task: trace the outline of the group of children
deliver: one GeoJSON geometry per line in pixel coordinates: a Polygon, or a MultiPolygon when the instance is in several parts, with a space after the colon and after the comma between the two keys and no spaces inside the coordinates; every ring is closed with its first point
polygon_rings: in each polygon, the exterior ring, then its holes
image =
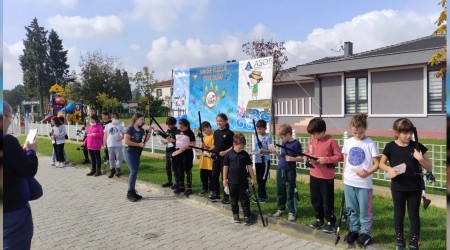
{"type": "MultiPolygon", "coordinates": [[[[353,116],[350,122],[350,126],[353,136],[345,141],[342,150],[332,137],[326,134],[326,122],[321,118],[312,118],[307,127],[307,132],[312,135],[305,150],[293,134],[291,126],[284,124],[279,126],[277,134],[281,141],[280,152],[274,149],[271,138],[266,134],[267,124],[262,119],[256,123],[256,129],[262,145],[254,150],[256,177],[253,171],[251,156],[244,149],[246,142],[244,135],[240,133],[234,134],[229,128],[227,115],[217,114],[216,121],[218,129],[212,133],[210,122],[204,122],[200,125],[203,136],[200,153],[200,177],[202,184],[200,195],[209,194],[209,199],[214,202],[220,200],[222,191],[222,203],[231,205],[234,222],[240,223],[238,202],[240,201],[243,211],[245,224],[251,224],[248,178],[250,176],[252,186],[258,183],[258,193],[253,202],[265,203],[269,198],[265,187],[270,167],[270,154],[278,155],[278,167],[276,173],[277,210],[273,216],[279,217],[287,213],[289,221],[295,221],[297,214],[297,201],[294,197],[296,190],[296,162],[303,162],[310,167],[310,196],[316,219],[309,226],[314,229],[322,228],[325,233],[335,233],[336,219],[334,212],[334,184],[336,163],[343,162],[343,173],[344,193],[349,224],[349,232],[344,240],[349,244],[367,245],[371,239],[373,220],[372,195],[373,191],[372,174],[380,168],[392,178],[391,187],[394,206],[394,223],[396,239],[396,249],[405,249],[406,245],[403,232],[403,224],[406,203],[411,226],[409,242],[409,249],[417,249],[420,236],[420,226],[419,207],[422,194],[420,165],[431,172],[432,165],[426,154],[427,148],[419,143],[420,150],[415,149],[412,137],[414,127],[411,121],[405,117],[394,121],[393,130],[395,134],[395,140],[387,144],[380,157],[376,143],[365,135],[367,128],[367,114],[360,113],[353,116]],[[405,163],[406,172],[393,167],[405,163]],[[222,190],[219,181],[222,175],[222,190]]],[[[166,168],[168,180],[162,187],[172,187],[176,193],[192,194],[192,170],[193,151],[191,146],[195,146],[195,136],[186,119],[180,119],[176,130],[176,119],[169,117],[166,123],[169,127],[167,141],[166,168]],[[172,182],[172,170],[175,177],[175,183],[172,182]],[[185,173],[187,186],[183,183],[185,173]]]]}

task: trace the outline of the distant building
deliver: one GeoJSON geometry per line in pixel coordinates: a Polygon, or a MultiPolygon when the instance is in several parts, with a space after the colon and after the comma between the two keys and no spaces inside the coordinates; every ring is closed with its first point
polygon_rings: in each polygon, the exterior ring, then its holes
{"type": "Polygon", "coordinates": [[[282,73],[280,80],[274,83],[273,92],[275,119],[276,124],[286,123],[295,125],[303,129],[313,117],[323,117],[327,123],[327,129],[343,129],[348,130],[350,117],[359,112],[367,113],[369,118],[369,128],[375,130],[385,130],[391,128],[394,120],[400,117],[408,117],[420,130],[439,131],[445,136],[446,112],[445,77],[437,79],[434,75],[440,67],[430,67],[428,62],[432,54],[440,50],[447,43],[444,36],[433,35],[360,53],[353,54],[353,46],[352,42],[346,42],[344,48],[344,56],[327,57],[288,69],[282,73]]]}
{"type": "Polygon", "coordinates": [[[171,101],[173,90],[173,84],[172,80],[165,80],[167,81],[162,81],[154,84],[155,89],[154,90],[152,93],[152,95],[156,98],[158,98],[164,100],[163,105],[170,108],[171,106],[171,101]]]}

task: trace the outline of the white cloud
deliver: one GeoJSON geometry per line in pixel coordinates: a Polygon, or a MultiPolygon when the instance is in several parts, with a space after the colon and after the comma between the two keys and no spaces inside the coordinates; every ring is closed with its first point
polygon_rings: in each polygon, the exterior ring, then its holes
{"type": "Polygon", "coordinates": [[[244,54],[240,51],[241,43],[236,37],[228,36],[221,39],[220,43],[204,44],[198,39],[189,38],[183,43],[177,40],[169,41],[166,37],[162,37],[153,41],[150,50],[146,56],[151,68],[155,71],[158,79],[163,80],[170,79],[172,69],[182,69],[194,67],[198,67],[213,64],[225,63],[226,60],[234,59],[238,60],[244,58],[244,54]]]}
{"type": "Polygon", "coordinates": [[[369,12],[355,17],[350,21],[339,23],[328,29],[320,28],[314,29],[308,36],[306,41],[287,41],[285,45],[289,59],[288,65],[292,66],[305,63],[328,56],[336,56],[343,55],[343,52],[333,52],[332,49],[337,50],[346,41],[351,41],[353,44],[353,52],[358,53],[414,39],[425,36],[430,35],[435,28],[434,21],[437,16],[426,16],[420,15],[414,12],[406,12],[390,10],[383,10],[369,12]]]}
{"type": "Polygon", "coordinates": [[[181,17],[187,15],[189,19],[194,20],[202,19],[200,18],[208,6],[210,0],[193,0],[189,1],[181,0],[154,0],[150,1],[146,0],[132,0],[134,7],[132,11],[124,13],[126,17],[132,20],[146,20],[151,28],[157,31],[163,31],[175,26],[186,19],[181,17]]]}
{"type": "MultiPolygon", "coordinates": [[[[430,35],[435,28],[434,24],[437,14],[432,16],[425,16],[412,12],[405,12],[390,10],[383,10],[370,12],[355,17],[349,21],[336,24],[331,28],[317,28],[310,32],[305,41],[286,41],[285,46],[289,61],[284,66],[286,68],[305,63],[328,56],[340,56],[343,52],[334,52],[330,49],[337,50],[342,42],[349,41],[353,42],[354,53],[357,53],[390,45],[430,35]]],[[[210,44],[205,44],[200,39],[190,38],[183,42],[176,40],[169,41],[168,37],[161,37],[151,42],[151,48],[146,56],[150,66],[156,73],[157,79],[162,80],[170,79],[172,69],[181,69],[222,63],[230,59],[242,60],[247,58],[241,47],[242,43],[251,39],[270,39],[275,37],[275,33],[269,30],[262,24],[258,24],[245,35],[232,35],[222,36],[218,42],[210,44]]]]}
{"type": "Polygon", "coordinates": [[[106,16],[98,16],[91,18],[87,18],[79,16],[64,16],[58,15],[48,19],[48,22],[51,27],[58,32],[61,36],[79,38],[108,38],[120,36],[123,32],[124,24],[120,18],[116,16],[112,15],[106,16]]]}
{"type": "Polygon", "coordinates": [[[20,40],[15,43],[9,44],[3,43],[3,89],[13,89],[16,85],[23,84],[22,79],[22,71],[19,60],[19,56],[23,53],[24,46],[23,45],[23,41],[20,40]]]}

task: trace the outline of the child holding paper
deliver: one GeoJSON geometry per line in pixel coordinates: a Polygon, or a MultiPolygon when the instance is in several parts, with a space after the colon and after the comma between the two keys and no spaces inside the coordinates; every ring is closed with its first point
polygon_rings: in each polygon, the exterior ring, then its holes
{"type": "Polygon", "coordinates": [[[387,143],[382,153],[380,164],[380,168],[387,172],[391,179],[391,190],[394,207],[394,226],[396,237],[396,249],[407,249],[404,238],[403,225],[406,203],[408,204],[408,214],[410,221],[410,230],[409,249],[418,249],[418,244],[420,237],[420,222],[419,209],[422,195],[421,176],[418,175],[421,171],[420,165],[431,172],[432,164],[426,154],[427,148],[419,143],[420,152],[416,150],[414,141],[411,140],[414,128],[413,122],[406,118],[400,118],[395,121],[393,127],[395,134],[395,140],[387,143]],[[402,169],[402,165],[406,165],[406,169],[402,169]],[[387,165],[388,160],[390,166],[387,165]]]}

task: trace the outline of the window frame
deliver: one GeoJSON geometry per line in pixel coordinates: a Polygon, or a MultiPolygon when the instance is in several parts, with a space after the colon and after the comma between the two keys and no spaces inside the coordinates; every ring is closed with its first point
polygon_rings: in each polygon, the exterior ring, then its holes
{"type": "Polygon", "coordinates": [[[440,101],[441,103],[441,110],[439,111],[431,111],[430,108],[430,73],[433,73],[433,76],[439,70],[435,69],[432,69],[434,70],[427,70],[427,112],[430,114],[442,114],[446,113],[446,83],[445,85],[446,79],[445,80],[446,75],[445,74],[440,78],[437,79],[441,79],[441,84],[442,88],[440,101]]]}
{"type": "Polygon", "coordinates": [[[368,76],[359,76],[357,77],[344,77],[344,113],[347,114],[352,114],[350,115],[356,114],[360,112],[360,105],[362,104],[366,104],[367,113],[369,110],[369,105],[368,107],[369,97],[369,89],[368,91],[369,85],[368,80],[368,76]],[[350,79],[355,79],[355,99],[354,103],[355,107],[355,112],[353,113],[349,113],[348,110],[347,89],[347,80],[350,79]],[[359,79],[365,79],[365,84],[366,94],[365,92],[366,99],[363,101],[360,100],[359,95],[359,88],[358,83],[359,85],[359,79]]]}

